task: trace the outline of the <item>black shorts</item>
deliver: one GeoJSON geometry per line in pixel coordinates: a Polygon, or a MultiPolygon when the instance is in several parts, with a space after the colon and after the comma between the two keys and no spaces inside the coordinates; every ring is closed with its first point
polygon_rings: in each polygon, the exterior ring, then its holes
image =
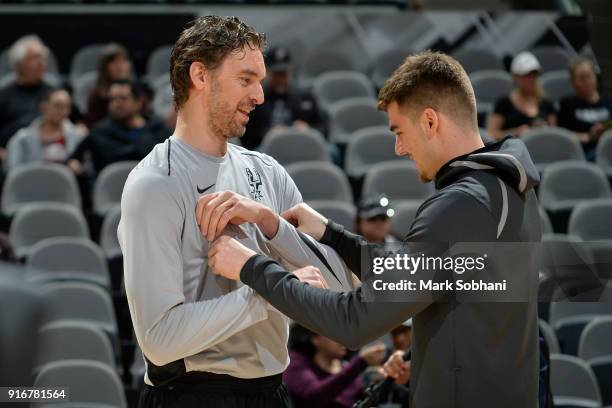
{"type": "Polygon", "coordinates": [[[160,387],[153,387],[145,384],[140,396],[138,406],[140,408],[176,407],[189,408],[193,407],[254,408],[290,408],[291,404],[286,387],[282,382],[282,375],[251,379],[242,379],[226,375],[197,372],[189,372],[167,385],[160,387]]]}

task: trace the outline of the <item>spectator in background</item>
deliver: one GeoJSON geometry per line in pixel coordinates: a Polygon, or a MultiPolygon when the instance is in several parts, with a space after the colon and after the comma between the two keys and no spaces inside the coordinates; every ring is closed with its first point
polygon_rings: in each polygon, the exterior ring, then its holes
{"type": "Polygon", "coordinates": [[[131,75],[131,64],[127,49],[119,44],[111,43],[106,46],[100,53],[98,59],[97,80],[96,85],[89,97],[86,119],[86,123],[90,128],[94,126],[108,116],[108,98],[107,94],[109,85],[114,81],[123,80],[128,80],[131,75]]]}
{"type": "Polygon", "coordinates": [[[71,107],[71,97],[65,89],[58,88],[50,90],[44,95],[40,104],[40,117],[34,120],[31,125],[18,131],[10,140],[7,147],[6,169],[10,170],[21,164],[35,161],[39,161],[63,163],[81,141],[83,137],[78,128],[68,120],[71,107]]]}
{"type": "Polygon", "coordinates": [[[537,80],[542,67],[536,57],[531,52],[521,52],[512,60],[511,69],[516,86],[514,90],[507,96],[499,100],[495,104],[493,113],[489,116],[487,131],[493,138],[500,139],[509,134],[520,137],[531,127],[547,125],[556,126],[556,116],[553,104],[544,98],[542,89],[537,80]]]}
{"type": "Polygon", "coordinates": [[[312,408],[351,407],[363,390],[364,386],[362,375],[369,366],[376,366],[382,364],[385,353],[385,348],[382,344],[364,347],[348,362],[344,364],[341,359],[346,355],[347,351],[343,345],[323,336],[317,334],[299,325],[292,325],[289,343],[290,364],[283,375],[283,380],[286,384],[295,408],[312,408]]]}
{"type": "Polygon", "coordinates": [[[83,163],[87,155],[91,156],[95,174],[99,173],[105,166],[115,162],[129,160],[140,160],[146,156],[156,144],[162,142],[169,136],[170,132],[160,120],[154,117],[148,120],[141,114],[142,103],[140,99],[140,88],[137,83],[127,80],[119,80],[111,83],[108,90],[108,105],[109,117],[92,129],[90,135],[85,138],[68,161],[69,167],[77,174],[81,174],[83,170],[83,163]]]}
{"type": "Polygon", "coordinates": [[[293,126],[300,128],[314,127],[323,133],[323,122],[316,102],[312,95],[299,89],[291,81],[291,57],[288,49],[281,47],[270,49],[266,55],[267,83],[264,88],[264,103],[256,108],[252,114],[245,134],[241,140],[242,145],[249,149],[255,149],[262,141],[266,133],[272,129],[293,126]]]}
{"type": "Polygon", "coordinates": [[[580,56],[570,60],[570,73],[572,84],[576,93],[562,99],[560,103],[559,120],[559,125],[574,132],[581,142],[588,160],[594,161],[597,142],[604,131],[612,126],[611,118],[612,106],[612,100],[605,96],[601,96],[598,90],[598,81],[592,61],[586,57],[580,56]]]}
{"type": "Polygon", "coordinates": [[[363,196],[359,203],[356,225],[356,230],[357,234],[361,235],[370,243],[388,243],[397,241],[391,234],[391,224],[390,219],[394,214],[394,210],[390,207],[388,198],[384,195],[372,194],[363,196]]]}
{"type": "Polygon", "coordinates": [[[409,319],[399,326],[393,329],[390,333],[392,345],[392,352],[399,351],[408,351],[411,345],[412,325],[412,319],[409,319]]]}
{"type": "Polygon", "coordinates": [[[16,80],[0,91],[0,137],[1,157],[5,153],[3,149],[7,144],[10,138],[20,129],[29,125],[39,114],[39,106],[41,98],[51,89],[51,85],[45,83],[43,79],[47,68],[47,62],[49,51],[37,35],[27,35],[17,40],[10,48],[8,58],[16,73],[16,80]]]}

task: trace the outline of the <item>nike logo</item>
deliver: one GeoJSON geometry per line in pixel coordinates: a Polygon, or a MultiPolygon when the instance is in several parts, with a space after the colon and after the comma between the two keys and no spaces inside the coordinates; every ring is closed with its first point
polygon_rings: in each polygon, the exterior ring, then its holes
{"type": "Polygon", "coordinates": [[[202,194],[208,190],[216,184],[211,184],[211,185],[205,188],[201,189],[197,185],[197,190],[199,194],[202,194]]]}

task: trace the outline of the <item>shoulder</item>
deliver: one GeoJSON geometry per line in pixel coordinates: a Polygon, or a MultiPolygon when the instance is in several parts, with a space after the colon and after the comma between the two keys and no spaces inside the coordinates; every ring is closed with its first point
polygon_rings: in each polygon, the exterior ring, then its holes
{"type": "Polygon", "coordinates": [[[249,150],[241,146],[236,145],[232,143],[228,143],[228,150],[234,155],[240,158],[241,160],[250,161],[256,164],[271,168],[275,167],[280,166],[276,160],[270,156],[264,153],[255,151],[249,150]]]}
{"type": "Polygon", "coordinates": [[[439,191],[423,203],[419,209],[410,234],[426,235],[430,240],[466,241],[487,240],[494,236],[494,221],[491,209],[491,202],[489,194],[485,186],[479,181],[472,177],[465,177],[459,181],[439,191]]]}

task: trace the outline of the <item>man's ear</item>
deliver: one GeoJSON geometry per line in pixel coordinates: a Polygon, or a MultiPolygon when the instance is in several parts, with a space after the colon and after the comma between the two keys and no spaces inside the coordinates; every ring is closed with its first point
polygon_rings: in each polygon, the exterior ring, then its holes
{"type": "Polygon", "coordinates": [[[189,73],[191,81],[193,85],[196,90],[202,90],[206,84],[206,77],[207,71],[203,63],[199,61],[195,61],[191,63],[189,69],[189,73]]]}
{"type": "Polygon", "coordinates": [[[428,137],[432,137],[434,135],[438,132],[440,126],[438,113],[432,108],[426,108],[423,112],[421,116],[421,126],[424,132],[428,137]]]}

